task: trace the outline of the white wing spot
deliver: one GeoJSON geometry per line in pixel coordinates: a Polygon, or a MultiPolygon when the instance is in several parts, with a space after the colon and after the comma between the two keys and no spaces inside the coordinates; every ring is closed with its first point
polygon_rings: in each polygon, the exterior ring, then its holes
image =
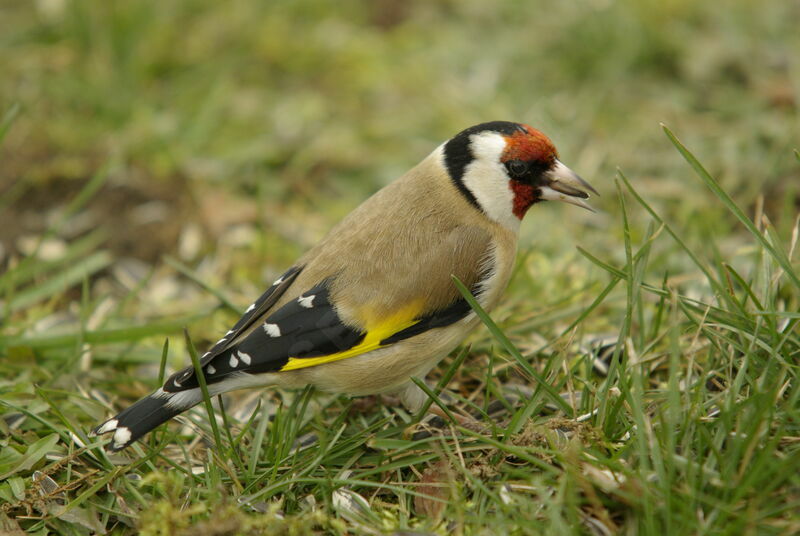
{"type": "Polygon", "coordinates": [[[264,330],[266,331],[267,335],[273,338],[281,337],[280,327],[276,324],[266,323],[264,325],[264,330]]]}
{"type": "Polygon", "coordinates": [[[250,312],[255,308],[256,304],[254,303],[253,303],[245,310],[245,314],[249,313],[250,312]]]}
{"type": "Polygon", "coordinates": [[[129,442],[131,437],[131,430],[127,427],[120,427],[116,429],[113,437],[114,441],[114,446],[117,448],[121,447],[129,442]]]}
{"type": "MultiPolygon", "coordinates": [[[[202,400],[202,396],[200,388],[198,387],[175,393],[170,393],[164,405],[169,408],[184,410],[189,408],[202,400]]],[[[214,384],[208,387],[211,397],[218,393],[214,391],[214,384]]]]}
{"type": "Polygon", "coordinates": [[[206,369],[207,374],[211,374],[212,375],[216,373],[216,369],[211,365],[208,365],[206,369]]]}
{"type": "Polygon", "coordinates": [[[117,428],[118,423],[118,419],[111,419],[105,423],[97,429],[96,434],[100,435],[114,430],[117,428]]]}
{"type": "Polygon", "coordinates": [[[313,306],[313,300],[315,299],[315,295],[312,295],[308,296],[303,296],[299,297],[297,301],[298,301],[299,305],[306,308],[312,308],[313,306]]]}
{"type": "Polygon", "coordinates": [[[205,353],[204,353],[201,359],[206,357],[210,355],[211,352],[209,351],[205,353]]]}
{"type": "Polygon", "coordinates": [[[232,329],[230,330],[226,333],[226,337],[234,332],[234,330],[232,329]]]}
{"type": "Polygon", "coordinates": [[[283,281],[283,277],[280,277],[276,280],[275,280],[272,286],[276,286],[282,283],[283,281]]]}
{"type": "Polygon", "coordinates": [[[230,357],[229,363],[232,368],[236,368],[238,365],[238,360],[235,354],[232,353],[230,357]]]}
{"type": "Polygon", "coordinates": [[[173,382],[174,386],[179,388],[181,387],[181,383],[179,382],[177,378],[173,380],[173,382]]]}
{"type": "Polygon", "coordinates": [[[249,354],[239,351],[238,356],[245,365],[249,366],[251,363],[251,357],[249,354]]]}

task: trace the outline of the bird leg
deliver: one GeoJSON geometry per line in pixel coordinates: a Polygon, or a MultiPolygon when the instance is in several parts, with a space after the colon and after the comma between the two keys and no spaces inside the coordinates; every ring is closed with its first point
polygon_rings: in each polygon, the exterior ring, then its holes
{"type": "MultiPolygon", "coordinates": [[[[480,431],[484,430],[485,426],[473,417],[455,408],[448,413],[434,402],[428,410],[428,413],[438,416],[446,423],[450,421],[451,417],[460,425],[471,430],[480,431]]],[[[420,411],[428,399],[428,395],[417,384],[412,381],[405,385],[403,389],[399,392],[399,398],[404,407],[410,412],[415,414],[420,411]]],[[[440,400],[445,397],[440,396],[440,400]]]]}

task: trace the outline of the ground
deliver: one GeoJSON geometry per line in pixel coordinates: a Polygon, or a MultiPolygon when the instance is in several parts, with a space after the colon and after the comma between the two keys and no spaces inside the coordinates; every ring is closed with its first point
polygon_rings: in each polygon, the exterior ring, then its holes
{"type": "Polygon", "coordinates": [[[791,534],[800,532],[800,335],[800,270],[795,260],[800,200],[800,43],[798,2],[588,0],[584,2],[424,2],[195,0],[119,2],[42,0],[0,4],[0,487],[0,534],[120,534],[791,534]],[[505,300],[475,333],[428,378],[435,406],[472,418],[422,420],[385,399],[336,397],[311,391],[244,392],[213,403],[217,434],[203,406],[123,452],[109,456],[87,430],[158,385],[160,377],[190,363],[188,339],[200,350],[217,339],[261,290],[358,203],[464,127],[496,118],[526,122],[550,135],[565,162],[600,190],[596,215],[570,206],[536,206],[523,223],[519,262],[505,300]]]}

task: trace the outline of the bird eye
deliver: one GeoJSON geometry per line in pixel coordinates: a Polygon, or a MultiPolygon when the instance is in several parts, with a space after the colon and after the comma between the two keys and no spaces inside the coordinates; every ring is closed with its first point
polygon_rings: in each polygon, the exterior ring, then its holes
{"type": "Polygon", "coordinates": [[[510,173],[512,177],[516,177],[516,178],[524,176],[528,171],[528,166],[526,162],[518,160],[512,160],[507,164],[507,168],[510,173]]]}

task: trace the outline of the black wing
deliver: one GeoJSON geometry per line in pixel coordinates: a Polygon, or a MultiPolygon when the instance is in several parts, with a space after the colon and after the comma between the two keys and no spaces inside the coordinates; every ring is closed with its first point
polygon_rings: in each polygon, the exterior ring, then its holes
{"type": "MultiPolygon", "coordinates": [[[[282,275],[253,303],[246,309],[243,315],[229,331],[209,350],[201,356],[200,365],[205,366],[217,357],[233,347],[233,342],[278,301],[302,270],[302,266],[290,268],[282,275]]],[[[173,391],[185,389],[184,385],[194,374],[194,367],[188,367],[170,377],[164,387],[165,391],[170,392],[169,386],[173,391]]],[[[197,386],[196,378],[190,384],[197,386]]]]}
{"type": "MultiPolygon", "coordinates": [[[[252,331],[238,343],[228,347],[203,364],[206,381],[210,384],[221,382],[235,373],[271,373],[305,367],[362,354],[372,350],[390,345],[433,329],[450,325],[466,317],[471,311],[469,304],[461,297],[446,308],[417,317],[388,337],[378,338],[345,324],[339,316],[329,298],[329,286],[327,281],[323,281],[268,316],[260,327],[252,331]]],[[[176,392],[197,387],[197,381],[192,366],[171,376],[162,389],[168,392],[176,392]]],[[[479,284],[472,291],[477,294],[479,284]]]]}
{"type": "Polygon", "coordinates": [[[231,344],[239,335],[245,331],[271,307],[277,302],[302,270],[302,267],[293,267],[288,270],[281,276],[252,304],[246,309],[243,315],[231,329],[208,351],[202,356],[201,364],[205,364],[231,346],[231,344]]]}
{"type": "MultiPolygon", "coordinates": [[[[334,354],[356,346],[364,337],[364,333],[343,323],[330,300],[328,282],[324,281],[293,300],[287,303],[266,318],[261,325],[236,344],[221,347],[221,351],[201,361],[207,383],[212,384],[222,381],[234,372],[260,373],[280,371],[291,358],[308,358],[334,354]]],[[[167,392],[178,392],[198,386],[193,367],[188,367],[169,378],[162,389],[167,392]]]]}

